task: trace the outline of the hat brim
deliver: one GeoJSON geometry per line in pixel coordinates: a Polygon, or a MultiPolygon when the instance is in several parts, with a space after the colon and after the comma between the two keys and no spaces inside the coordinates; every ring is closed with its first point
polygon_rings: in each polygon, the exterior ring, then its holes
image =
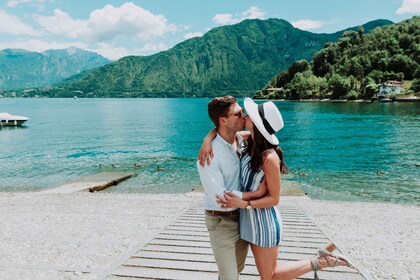
{"type": "Polygon", "coordinates": [[[264,137],[268,142],[274,145],[278,145],[279,141],[277,137],[273,134],[272,135],[268,133],[263,124],[263,122],[259,114],[258,109],[258,104],[257,104],[250,98],[245,98],[244,102],[244,106],[247,113],[259,131],[264,137]]]}

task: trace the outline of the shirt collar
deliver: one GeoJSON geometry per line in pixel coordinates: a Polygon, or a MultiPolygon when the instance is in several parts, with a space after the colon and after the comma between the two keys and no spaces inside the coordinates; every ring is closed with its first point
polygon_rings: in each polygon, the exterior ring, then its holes
{"type": "Polygon", "coordinates": [[[233,149],[233,145],[229,143],[224,139],[217,133],[215,140],[221,143],[223,146],[224,147],[228,148],[228,150],[238,153],[239,157],[242,153],[242,151],[243,139],[242,137],[238,132],[235,136],[235,140],[237,143],[237,149],[235,150],[233,149]]]}
{"type": "Polygon", "coordinates": [[[229,143],[223,138],[218,134],[220,133],[217,133],[216,139],[222,143],[224,145],[231,148],[233,147],[233,145],[229,143]]]}

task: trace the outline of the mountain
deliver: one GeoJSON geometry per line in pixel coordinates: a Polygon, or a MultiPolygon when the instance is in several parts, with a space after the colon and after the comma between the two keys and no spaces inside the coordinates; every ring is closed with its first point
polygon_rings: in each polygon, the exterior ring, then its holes
{"type": "Polygon", "coordinates": [[[41,53],[28,51],[17,49],[5,49],[0,51],[0,89],[17,89],[38,87],[51,85],[83,71],[99,67],[109,63],[109,60],[95,53],[72,47],[71,48],[60,50],[49,50],[41,53]]]}
{"type": "MultiPolygon", "coordinates": [[[[278,19],[259,20],[254,18],[234,25],[218,27],[211,30],[201,37],[187,40],[166,51],[149,56],[132,56],[126,57],[90,72],[74,77],[60,84],[61,90],[56,92],[53,96],[72,96],[72,92],[77,91],[85,92],[87,96],[109,97],[120,96],[134,97],[189,96],[212,96],[224,94],[229,94],[237,96],[248,96],[264,86],[271,77],[284,70],[295,61],[301,59],[310,60],[314,54],[324,46],[326,42],[334,42],[342,35],[344,31],[337,32],[332,34],[318,34],[300,30],[295,28],[287,21],[278,19]]],[[[367,24],[364,30],[368,31],[375,27],[392,23],[384,20],[378,20],[367,24]]]]}
{"type": "Polygon", "coordinates": [[[420,88],[420,58],[419,54],[420,22],[420,16],[416,16],[411,19],[398,23],[377,28],[368,34],[361,28],[356,31],[351,30],[344,33],[342,37],[335,42],[326,44],[324,48],[315,54],[311,62],[304,60],[296,61],[285,71],[277,75],[260,91],[256,94],[256,98],[300,100],[298,99],[321,99],[327,97],[333,99],[371,99],[378,91],[379,85],[388,80],[396,80],[400,82],[408,81],[403,93],[408,94],[419,92],[420,88]]]}

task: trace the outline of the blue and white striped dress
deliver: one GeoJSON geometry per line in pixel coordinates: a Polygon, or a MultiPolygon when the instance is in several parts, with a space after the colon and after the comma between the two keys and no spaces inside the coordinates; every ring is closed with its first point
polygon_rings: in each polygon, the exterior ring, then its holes
{"type": "MultiPolygon", "coordinates": [[[[267,208],[240,209],[240,235],[242,239],[262,247],[272,247],[279,246],[282,238],[282,222],[281,217],[276,207],[270,207],[267,208]]],[[[251,158],[245,151],[241,157],[241,177],[242,191],[244,192],[255,191],[264,177],[264,172],[261,170],[257,172],[250,169],[249,163],[251,158]]]]}

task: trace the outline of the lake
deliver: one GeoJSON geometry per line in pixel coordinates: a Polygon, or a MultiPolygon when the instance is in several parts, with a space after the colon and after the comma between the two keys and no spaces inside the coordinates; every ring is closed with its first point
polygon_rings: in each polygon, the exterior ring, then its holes
{"type": "MultiPolygon", "coordinates": [[[[66,183],[84,176],[104,171],[131,171],[137,175],[106,191],[113,192],[157,192],[174,193],[187,192],[200,185],[195,162],[202,139],[213,126],[207,115],[208,98],[180,99],[40,99],[0,98],[0,111],[31,118],[23,128],[0,128],[0,191],[33,191],[66,183]]],[[[321,199],[368,201],[382,201],[398,203],[420,204],[420,107],[418,103],[340,103],[318,102],[277,102],[276,103],[282,113],[286,127],[277,133],[290,171],[284,178],[298,183],[310,197],[321,199]]]]}

